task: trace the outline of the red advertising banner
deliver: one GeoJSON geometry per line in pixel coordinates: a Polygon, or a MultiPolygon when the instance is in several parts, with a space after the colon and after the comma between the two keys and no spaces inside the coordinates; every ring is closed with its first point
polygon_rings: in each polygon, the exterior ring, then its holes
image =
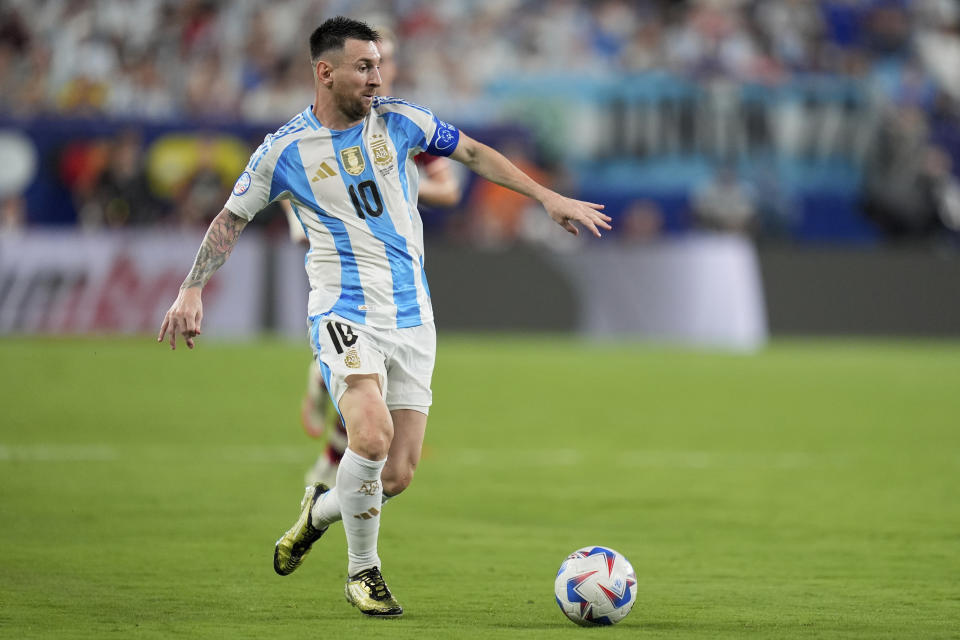
{"type": "MultiPolygon", "coordinates": [[[[89,234],[64,230],[0,235],[0,334],[21,333],[25,334],[150,333],[158,330],[164,314],[174,299],[181,283],[189,270],[202,238],[200,233],[108,232],[89,234]]],[[[260,330],[264,300],[264,242],[255,232],[242,237],[225,267],[204,288],[204,333],[213,336],[239,336],[253,334],[260,330]]]]}

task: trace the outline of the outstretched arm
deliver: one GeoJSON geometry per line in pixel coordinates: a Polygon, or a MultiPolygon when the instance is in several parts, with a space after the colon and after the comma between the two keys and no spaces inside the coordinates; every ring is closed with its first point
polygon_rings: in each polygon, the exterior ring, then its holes
{"type": "Polygon", "coordinates": [[[579,231],[574,223],[578,223],[588,229],[597,237],[601,236],[599,228],[610,229],[610,217],[602,213],[603,205],[571,199],[561,195],[537,183],[496,150],[475,140],[460,131],[459,144],[450,157],[462,163],[483,177],[495,183],[532,198],[540,202],[552,219],[573,235],[578,235],[579,231]]]}
{"type": "Polygon", "coordinates": [[[194,337],[201,334],[202,310],[201,291],[217,269],[222,266],[232,251],[247,221],[224,208],[213,220],[207,231],[189,274],[181,286],[179,295],[165,315],[157,340],[161,342],[168,331],[171,350],[176,348],[176,336],[178,332],[184,336],[187,346],[192,349],[194,345],[194,337]]]}

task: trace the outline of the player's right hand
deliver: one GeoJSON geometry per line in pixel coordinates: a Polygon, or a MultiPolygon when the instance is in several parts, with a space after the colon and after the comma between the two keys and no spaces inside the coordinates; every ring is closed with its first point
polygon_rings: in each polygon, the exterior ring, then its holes
{"type": "Polygon", "coordinates": [[[169,343],[172,349],[176,349],[176,337],[178,333],[182,334],[189,349],[193,349],[195,345],[194,338],[201,334],[202,310],[201,291],[200,287],[192,287],[181,290],[177,298],[165,315],[157,338],[157,342],[162,342],[165,336],[169,331],[169,343]]]}
{"type": "Polygon", "coordinates": [[[574,222],[580,224],[598,238],[602,237],[599,228],[610,230],[612,218],[602,212],[606,205],[576,200],[554,193],[550,199],[542,202],[549,216],[558,224],[573,235],[579,235],[579,231],[574,222]]]}

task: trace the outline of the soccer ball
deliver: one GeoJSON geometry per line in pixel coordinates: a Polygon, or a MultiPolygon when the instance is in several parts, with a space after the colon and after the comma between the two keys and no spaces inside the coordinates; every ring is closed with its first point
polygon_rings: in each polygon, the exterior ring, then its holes
{"type": "Polygon", "coordinates": [[[558,606],[571,621],[582,626],[613,625],[625,618],[632,608],[636,599],[636,576],[633,568],[625,557],[613,549],[597,546],[580,548],[570,554],[560,566],[555,583],[555,595],[558,606]]]}

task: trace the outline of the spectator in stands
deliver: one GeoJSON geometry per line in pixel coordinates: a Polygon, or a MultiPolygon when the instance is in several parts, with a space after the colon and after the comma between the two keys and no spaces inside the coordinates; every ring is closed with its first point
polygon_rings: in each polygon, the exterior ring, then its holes
{"type": "Polygon", "coordinates": [[[300,76],[306,75],[309,70],[305,65],[299,64],[292,58],[286,57],[279,60],[273,70],[262,83],[242,97],[241,112],[245,119],[256,122],[274,122],[288,118],[290,113],[295,113],[301,105],[310,104],[312,97],[303,88],[309,84],[300,76]]]}
{"type": "Polygon", "coordinates": [[[138,117],[148,120],[158,120],[171,119],[176,115],[178,106],[172,94],[163,82],[157,63],[153,56],[146,54],[132,58],[124,68],[124,72],[111,83],[110,93],[107,100],[106,109],[111,115],[122,116],[135,112],[138,117]]]}
{"type": "Polygon", "coordinates": [[[719,166],[708,180],[695,189],[691,202],[691,210],[694,223],[697,228],[717,231],[750,234],[756,230],[757,220],[757,198],[755,188],[746,181],[740,178],[736,169],[732,164],[727,163],[719,166]]]}
{"type": "Polygon", "coordinates": [[[930,149],[926,159],[927,170],[931,178],[935,202],[940,223],[948,230],[955,233],[960,233],[960,179],[952,171],[952,157],[941,149],[935,146],[930,149]]]}
{"type": "Polygon", "coordinates": [[[930,143],[927,119],[922,110],[913,104],[889,109],[870,146],[865,164],[862,199],[864,211],[882,230],[888,237],[896,239],[915,239],[928,237],[943,229],[942,213],[950,216],[943,199],[944,194],[949,197],[951,180],[949,158],[943,151],[930,143]]]}
{"type": "Polygon", "coordinates": [[[14,7],[1,7],[0,12],[0,111],[11,112],[15,110],[16,102],[16,92],[23,83],[23,72],[25,65],[18,62],[27,56],[31,43],[31,35],[19,12],[14,7]]]}
{"type": "MultiPolygon", "coordinates": [[[[913,44],[924,66],[942,89],[960,100],[958,23],[960,12],[951,0],[861,2],[857,0],[706,2],[554,0],[550,2],[477,3],[452,0],[446,3],[390,3],[394,22],[419,75],[398,77],[399,93],[464,116],[463,106],[504,73],[555,73],[610,77],[631,70],[669,69],[685,75],[718,75],[739,80],[780,81],[782,73],[814,71],[850,72],[859,68],[866,56],[879,75],[909,57],[913,44]]],[[[290,69],[301,70],[293,43],[302,41],[300,30],[318,19],[318,7],[305,0],[286,0],[265,13],[254,3],[154,0],[129,3],[8,0],[0,14],[0,112],[14,112],[25,94],[48,109],[159,118],[183,113],[221,118],[239,115],[261,119],[278,96],[242,98],[241,92],[258,91],[269,84],[268,94],[285,94],[290,69]],[[46,61],[34,52],[47,48],[46,61]]]]}
{"type": "Polygon", "coordinates": [[[83,200],[78,209],[81,226],[88,228],[159,224],[165,218],[166,208],[152,193],[147,182],[142,141],[140,133],[132,128],[120,133],[114,140],[104,143],[105,164],[92,181],[92,186],[79,192],[83,200]]]}
{"type": "Polygon", "coordinates": [[[660,206],[655,201],[647,199],[638,199],[628,204],[617,223],[620,238],[624,241],[630,243],[637,243],[648,242],[660,236],[662,232],[664,223],[663,213],[660,206]]]}
{"type": "Polygon", "coordinates": [[[185,91],[185,109],[188,114],[203,118],[227,119],[236,117],[240,98],[239,89],[239,79],[233,71],[225,66],[218,52],[210,52],[192,61],[186,70],[187,76],[185,91]]]}
{"type": "Polygon", "coordinates": [[[0,234],[7,233],[22,229],[26,222],[26,203],[24,198],[20,195],[8,197],[0,197],[0,234]]]}
{"type": "Polygon", "coordinates": [[[920,9],[920,22],[915,38],[917,53],[925,68],[936,81],[940,87],[956,104],[960,104],[960,3],[949,1],[926,2],[920,9]]]}
{"type": "Polygon", "coordinates": [[[0,175],[0,233],[11,232],[22,228],[26,221],[26,202],[23,194],[35,179],[38,166],[37,151],[29,138],[16,131],[0,130],[0,166],[4,167],[0,175]]]}
{"type": "Polygon", "coordinates": [[[175,218],[180,226],[192,228],[205,228],[213,218],[211,211],[220,204],[227,189],[222,176],[217,170],[214,140],[210,138],[198,140],[197,161],[194,171],[176,188],[175,205],[175,218]]]}

